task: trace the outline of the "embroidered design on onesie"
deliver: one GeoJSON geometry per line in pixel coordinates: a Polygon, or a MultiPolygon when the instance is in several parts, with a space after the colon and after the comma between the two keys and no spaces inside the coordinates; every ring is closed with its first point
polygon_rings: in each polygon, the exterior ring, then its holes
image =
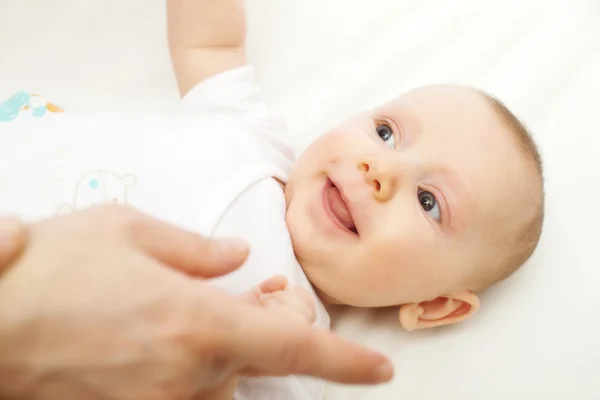
{"type": "Polygon", "coordinates": [[[78,210],[82,210],[101,203],[111,202],[125,204],[127,203],[127,191],[136,184],[137,179],[133,174],[120,175],[111,171],[101,170],[94,170],[85,174],[78,180],[75,191],[72,203],[67,203],[60,205],[57,211],[57,215],[61,215],[78,210]]]}
{"type": "Polygon", "coordinates": [[[23,91],[19,91],[5,101],[0,103],[0,122],[7,122],[16,118],[23,111],[30,110],[33,117],[43,117],[48,112],[52,112],[56,113],[65,111],[63,109],[52,103],[47,101],[44,97],[38,94],[33,94],[23,91]]]}

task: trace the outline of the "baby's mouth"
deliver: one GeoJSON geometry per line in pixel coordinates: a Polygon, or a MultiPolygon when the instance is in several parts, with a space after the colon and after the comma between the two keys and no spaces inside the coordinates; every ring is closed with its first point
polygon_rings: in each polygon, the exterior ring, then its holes
{"type": "Polygon", "coordinates": [[[358,234],[351,212],[346,201],[337,186],[329,179],[326,189],[325,195],[326,205],[330,212],[335,222],[342,227],[346,228],[349,231],[358,236],[358,234]]]}

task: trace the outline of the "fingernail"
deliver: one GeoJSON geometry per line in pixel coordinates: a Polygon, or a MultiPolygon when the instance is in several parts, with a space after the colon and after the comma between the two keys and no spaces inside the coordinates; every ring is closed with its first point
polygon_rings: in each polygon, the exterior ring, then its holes
{"type": "Polygon", "coordinates": [[[246,251],[248,250],[249,246],[246,241],[238,238],[219,238],[218,241],[221,248],[223,252],[230,253],[234,253],[246,251]]]}
{"type": "Polygon", "coordinates": [[[392,379],[393,373],[393,368],[392,364],[388,361],[386,360],[378,366],[375,370],[375,378],[377,382],[387,382],[392,379]]]}

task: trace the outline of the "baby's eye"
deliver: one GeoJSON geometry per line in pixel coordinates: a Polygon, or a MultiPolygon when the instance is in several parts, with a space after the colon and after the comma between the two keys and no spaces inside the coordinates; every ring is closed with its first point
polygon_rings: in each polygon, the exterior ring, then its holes
{"type": "Polygon", "coordinates": [[[418,194],[418,198],[422,208],[433,217],[436,221],[440,222],[441,218],[438,203],[435,197],[432,193],[427,191],[421,190],[418,194]]]}
{"type": "Polygon", "coordinates": [[[393,149],[395,148],[395,138],[393,130],[389,125],[385,124],[378,124],[376,128],[376,131],[378,135],[384,142],[387,145],[393,149]]]}

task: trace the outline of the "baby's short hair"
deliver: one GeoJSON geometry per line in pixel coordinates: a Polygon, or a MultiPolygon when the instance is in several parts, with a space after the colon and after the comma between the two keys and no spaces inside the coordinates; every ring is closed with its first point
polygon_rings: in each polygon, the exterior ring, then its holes
{"type": "Polygon", "coordinates": [[[507,125],[513,136],[521,156],[532,172],[532,180],[529,193],[531,204],[534,208],[524,221],[521,221],[514,231],[515,235],[503,241],[503,251],[498,255],[497,264],[493,266],[492,271],[487,270],[476,282],[474,290],[481,291],[497,282],[504,280],[517,270],[531,257],[537,246],[541,235],[544,218],[544,183],[542,158],[535,142],[527,128],[508,108],[504,103],[487,93],[482,93],[503,123],[507,125]]]}

